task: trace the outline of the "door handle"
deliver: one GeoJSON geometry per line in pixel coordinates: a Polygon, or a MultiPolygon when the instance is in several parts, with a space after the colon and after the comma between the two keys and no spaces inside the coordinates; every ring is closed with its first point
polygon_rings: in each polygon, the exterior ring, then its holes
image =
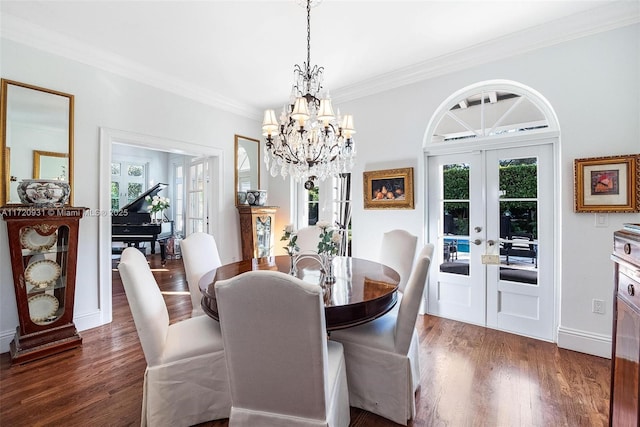
{"type": "Polygon", "coordinates": [[[482,242],[482,240],[480,239],[476,239],[471,242],[475,245],[480,245],[482,242]]]}

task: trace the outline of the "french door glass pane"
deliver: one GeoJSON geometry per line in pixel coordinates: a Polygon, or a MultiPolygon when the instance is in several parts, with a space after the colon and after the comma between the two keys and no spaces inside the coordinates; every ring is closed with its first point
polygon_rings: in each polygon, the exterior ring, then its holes
{"type": "Polygon", "coordinates": [[[469,213],[470,209],[469,194],[469,164],[448,164],[443,166],[442,173],[443,196],[441,217],[443,225],[443,258],[440,270],[448,273],[464,275],[469,275],[469,213]]]}
{"type": "Polygon", "coordinates": [[[193,214],[190,216],[201,218],[204,216],[204,210],[203,193],[200,192],[196,193],[191,193],[189,194],[191,213],[193,214]]]}
{"type": "Polygon", "coordinates": [[[500,274],[501,280],[506,280],[534,285],[538,284],[538,243],[537,216],[538,212],[537,189],[538,185],[537,172],[537,158],[525,158],[521,159],[500,159],[499,190],[500,199],[499,203],[500,221],[500,257],[501,261],[500,274]]]}
{"type": "Polygon", "coordinates": [[[175,175],[174,184],[175,189],[174,194],[174,207],[173,211],[174,223],[174,228],[177,233],[182,234],[184,233],[184,202],[183,195],[185,190],[183,182],[184,167],[180,165],[176,165],[174,168],[175,175]]]}
{"type": "Polygon", "coordinates": [[[203,164],[197,164],[194,168],[192,165],[192,171],[190,189],[191,191],[204,190],[204,173],[203,164]]]}
{"type": "Polygon", "coordinates": [[[199,232],[204,232],[204,221],[200,219],[196,219],[192,218],[188,220],[190,233],[199,232]]]}

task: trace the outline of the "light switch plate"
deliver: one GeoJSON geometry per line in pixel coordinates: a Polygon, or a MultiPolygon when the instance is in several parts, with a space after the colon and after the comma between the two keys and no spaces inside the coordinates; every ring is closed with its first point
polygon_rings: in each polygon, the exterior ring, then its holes
{"type": "Polygon", "coordinates": [[[607,213],[596,213],[595,216],[595,227],[599,227],[601,228],[608,227],[609,225],[609,218],[607,213]]]}
{"type": "Polygon", "coordinates": [[[482,257],[482,263],[485,264],[490,264],[495,265],[500,264],[500,259],[499,255],[495,254],[483,254],[482,257]]]}

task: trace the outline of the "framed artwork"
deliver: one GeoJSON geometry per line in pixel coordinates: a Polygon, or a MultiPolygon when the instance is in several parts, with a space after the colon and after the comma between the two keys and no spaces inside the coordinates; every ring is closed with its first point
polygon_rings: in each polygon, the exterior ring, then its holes
{"type": "Polygon", "coordinates": [[[577,159],[574,162],[575,206],[575,212],[640,212],[640,154],[627,155],[577,159]]]}
{"type": "Polygon", "coordinates": [[[364,189],[364,209],[414,209],[414,197],[413,168],[400,168],[398,169],[393,169],[374,171],[368,171],[363,173],[364,189]]]}

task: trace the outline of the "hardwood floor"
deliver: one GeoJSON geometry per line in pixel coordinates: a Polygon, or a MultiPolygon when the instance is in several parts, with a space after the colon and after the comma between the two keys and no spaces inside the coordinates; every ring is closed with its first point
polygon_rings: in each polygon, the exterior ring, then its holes
{"type": "MultiPolygon", "coordinates": [[[[419,316],[417,327],[420,338],[421,385],[416,399],[417,415],[409,425],[414,427],[451,426],[604,426],[608,423],[610,360],[561,349],[552,344],[432,316],[419,316]]],[[[72,350],[21,366],[11,366],[8,353],[0,354],[0,426],[139,426],[143,375],[146,364],[118,273],[113,271],[113,323],[82,332],[83,344],[81,349],[72,350]]],[[[181,261],[169,260],[166,270],[160,266],[158,254],[149,258],[160,288],[164,292],[172,322],[189,317],[191,308],[181,261]]],[[[351,426],[382,427],[396,424],[368,412],[351,408],[351,426]]],[[[227,426],[227,419],[205,423],[200,426],[227,426]]]]}

